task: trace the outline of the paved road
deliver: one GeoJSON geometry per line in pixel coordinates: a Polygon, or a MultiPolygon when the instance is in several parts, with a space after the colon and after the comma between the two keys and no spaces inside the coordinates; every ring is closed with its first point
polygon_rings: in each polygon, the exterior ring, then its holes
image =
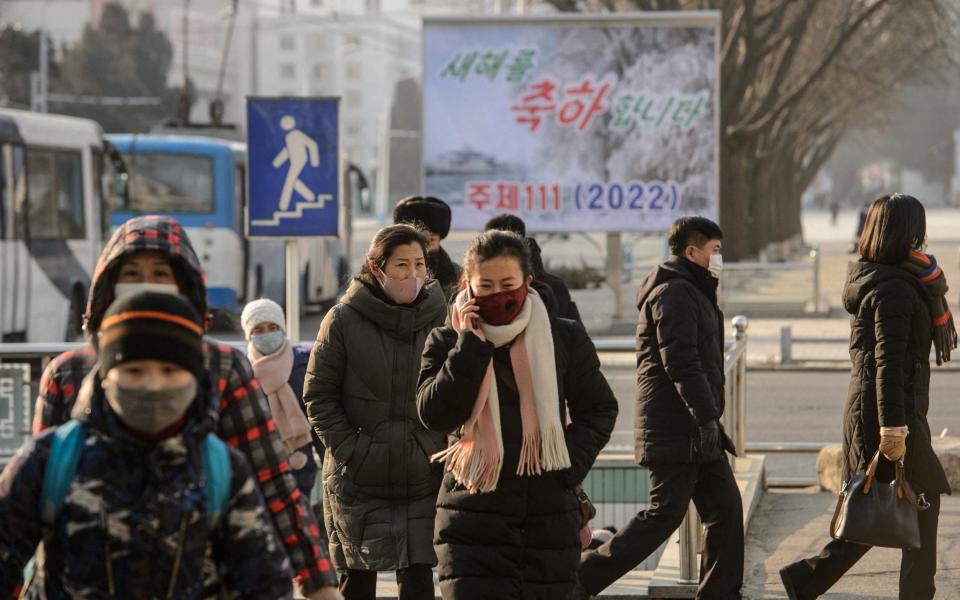
{"type": "MultiPolygon", "coordinates": [[[[748,374],[747,419],[747,437],[748,441],[781,442],[840,442],[842,410],[846,397],[848,374],[844,372],[806,371],[772,371],[750,370],[748,374]]],[[[945,428],[952,435],[960,436],[960,372],[934,371],[931,381],[931,405],[929,420],[932,431],[937,435],[945,428]]],[[[620,367],[605,369],[608,380],[619,400],[620,410],[612,444],[632,444],[634,392],[634,376],[631,369],[620,367]]],[[[815,477],[815,455],[770,455],[768,459],[768,472],[771,478],[796,477],[815,477]]]]}
{"type": "MultiPolygon", "coordinates": [[[[752,518],[746,541],[744,598],[752,600],[786,599],[778,574],[780,568],[791,562],[817,554],[828,540],[829,523],[837,497],[830,493],[772,490],[765,494],[752,518]]],[[[885,598],[897,598],[897,583],[899,574],[900,550],[873,549],[822,598],[826,600],[871,600],[885,598]]],[[[938,548],[937,598],[960,599],[960,499],[944,495],[940,518],[938,548]]]]}

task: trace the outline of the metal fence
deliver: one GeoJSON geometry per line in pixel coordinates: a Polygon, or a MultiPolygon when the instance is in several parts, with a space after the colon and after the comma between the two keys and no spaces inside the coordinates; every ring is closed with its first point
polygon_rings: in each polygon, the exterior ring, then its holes
{"type": "Polygon", "coordinates": [[[809,250],[808,257],[789,261],[743,261],[724,263],[724,276],[721,280],[721,297],[729,309],[747,306],[756,311],[763,308],[754,304],[758,298],[764,298],[767,303],[775,297],[780,300],[775,303],[777,308],[782,309],[784,294],[794,303],[799,303],[798,309],[820,313],[823,307],[821,296],[821,253],[818,246],[809,250]],[[805,290],[806,284],[805,277],[797,281],[794,273],[800,273],[809,272],[809,288],[805,290]],[[775,283],[778,279],[782,280],[779,288],[773,288],[762,294],[762,290],[775,283]]]}

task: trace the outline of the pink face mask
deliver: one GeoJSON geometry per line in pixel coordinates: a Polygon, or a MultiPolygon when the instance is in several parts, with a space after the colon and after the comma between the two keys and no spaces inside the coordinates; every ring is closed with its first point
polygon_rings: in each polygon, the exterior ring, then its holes
{"type": "Polygon", "coordinates": [[[385,293],[399,305],[404,305],[412,303],[418,296],[425,282],[425,278],[413,276],[400,280],[392,278],[384,274],[382,279],[378,279],[385,293]]]}

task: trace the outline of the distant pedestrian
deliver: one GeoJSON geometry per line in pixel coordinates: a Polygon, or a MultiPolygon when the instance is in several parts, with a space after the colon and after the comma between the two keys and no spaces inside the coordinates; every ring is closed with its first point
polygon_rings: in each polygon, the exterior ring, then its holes
{"type": "Polygon", "coordinates": [[[0,595],[9,599],[25,565],[43,541],[25,598],[204,598],[204,577],[208,554],[212,557],[225,598],[290,598],[293,589],[289,560],[270,523],[270,517],[246,457],[210,434],[218,417],[204,358],[201,317],[186,299],[178,295],[147,291],[124,296],[112,304],[101,322],[98,350],[99,368],[83,383],[91,396],[88,410],[77,420],[40,434],[25,444],[0,475],[0,595]]]}
{"type": "Polygon", "coordinates": [[[869,202],[863,205],[863,206],[858,214],[858,223],[853,240],[848,248],[848,253],[853,253],[858,252],[861,237],[865,227],[868,211],[871,205],[869,202]]]}
{"type": "Polygon", "coordinates": [[[323,319],[308,366],[304,396],[310,420],[326,446],[323,468],[325,522],[334,564],[341,573],[340,588],[346,600],[372,600],[376,597],[377,571],[396,571],[400,600],[433,600],[434,594],[432,567],[437,563],[432,541],[436,497],[441,477],[440,465],[431,465],[430,456],[446,447],[446,436],[425,430],[416,416],[416,379],[426,336],[444,321],[447,306],[438,282],[427,279],[427,240],[419,230],[406,224],[384,227],[373,238],[362,268],[338,304],[323,319]]]}
{"type": "Polygon", "coordinates": [[[466,282],[452,309],[451,325],[432,331],[424,351],[418,396],[419,418],[432,431],[457,435],[456,443],[436,458],[445,459],[446,472],[437,503],[436,544],[441,592],[444,600],[564,600],[570,593],[581,548],[581,518],[574,489],[583,480],[612,433],[618,410],[616,399],[602,373],[594,345],[580,323],[549,316],[537,292],[531,288],[530,250],[519,235],[502,231],[489,231],[476,238],[465,258],[466,282]],[[570,423],[563,427],[568,410],[570,423]]]}
{"type": "MultiPolygon", "coordinates": [[[[878,450],[887,460],[881,462],[877,477],[882,481],[893,480],[893,461],[904,461],[906,481],[929,502],[930,508],[918,513],[922,549],[903,551],[899,576],[899,599],[924,600],[934,598],[937,563],[937,533],[941,494],[950,494],[950,485],[931,444],[931,433],[928,421],[931,345],[938,365],[951,359],[951,350],[957,347],[957,335],[946,297],[946,280],[934,257],[923,253],[926,242],[926,222],[924,206],[913,196],[894,194],[876,199],[869,208],[859,246],[860,260],[850,263],[843,295],[844,308],[852,315],[850,350],[852,365],[849,393],[843,413],[843,480],[849,481],[852,475],[864,472],[878,450]]],[[[814,599],[825,593],[870,550],[869,546],[834,540],[828,543],[819,555],[787,565],[779,572],[790,600],[814,599]]]]}
{"type": "Polygon", "coordinates": [[[651,484],[650,508],[638,514],[609,541],[583,555],[578,573],[579,584],[573,599],[580,600],[599,593],[647,558],[678,528],[692,500],[706,528],[704,538],[697,598],[733,600],[741,598],[744,556],[744,535],[740,492],[725,452],[735,452],[719,421],[724,411],[724,360],[723,317],[717,302],[717,288],[722,269],[722,232],[714,222],[702,217],[682,217],[672,224],[668,238],[672,256],[655,268],[640,287],[638,298],[637,358],[636,451],[638,463],[649,468],[651,484]]]}
{"type": "Polygon", "coordinates": [[[434,197],[410,196],[399,201],[394,210],[394,223],[414,225],[426,230],[428,239],[427,266],[430,276],[439,282],[447,299],[451,299],[455,290],[459,284],[462,274],[462,267],[454,262],[439,243],[448,236],[451,225],[452,215],[449,205],[442,200],[434,197]]]}
{"type": "Polygon", "coordinates": [[[524,221],[515,215],[504,213],[491,218],[484,227],[484,231],[495,230],[511,231],[523,237],[530,250],[530,255],[533,278],[533,286],[542,291],[538,284],[542,284],[548,288],[553,300],[557,314],[561,318],[570,319],[582,323],[581,316],[566,284],[561,278],[547,272],[545,268],[541,249],[535,238],[526,236],[526,227],[524,221]]]}
{"type": "Polygon", "coordinates": [[[310,352],[300,346],[291,344],[285,333],[285,318],[283,310],[277,303],[269,299],[259,299],[246,304],[241,315],[241,325],[248,343],[248,354],[256,377],[268,399],[272,417],[289,456],[288,460],[296,478],[299,491],[309,498],[316,481],[317,467],[313,454],[314,444],[318,447],[322,457],[323,448],[307,419],[302,397],[303,386],[310,352]]]}
{"type": "Polygon", "coordinates": [[[831,198],[829,203],[830,221],[832,227],[836,227],[840,208],[839,201],[835,198],[831,198]]]}

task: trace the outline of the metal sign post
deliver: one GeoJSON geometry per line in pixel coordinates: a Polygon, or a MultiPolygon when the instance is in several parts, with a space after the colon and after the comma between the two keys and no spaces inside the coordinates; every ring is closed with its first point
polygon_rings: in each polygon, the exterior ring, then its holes
{"type": "Polygon", "coordinates": [[[297,239],[288,239],[285,243],[285,269],[286,291],[286,323],[287,337],[295,343],[300,340],[300,321],[299,317],[300,309],[299,247],[297,239]]]}
{"type": "Polygon", "coordinates": [[[298,238],[321,237],[339,237],[342,219],[340,206],[343,197],[341,176],[342,172],[339,129],[339,98],[247,98],[248,195],[249,201],[245,225],[247,238],[285,238],[285,263],[287,336],[294,342],[299,341],[299,332],[301,274],[298,243],[298,238]]]}

